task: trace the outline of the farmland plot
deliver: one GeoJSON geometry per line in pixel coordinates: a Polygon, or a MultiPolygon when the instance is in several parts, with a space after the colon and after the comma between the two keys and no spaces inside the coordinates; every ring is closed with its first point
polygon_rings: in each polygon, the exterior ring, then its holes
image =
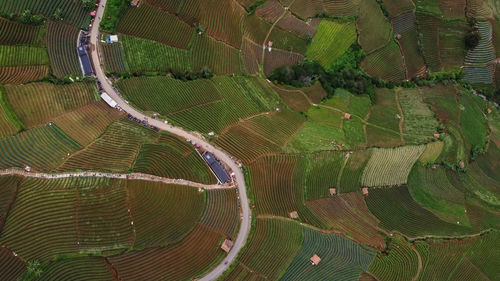
{"type": "Polygon", "coordinates": [[[390,148],[377,148],[373,149],[373,153],[364,170],[361,182],[363,186],[389,186],[405,184],[408,176],[413,165],[417,160],[426,147],[422,145],[420,146],[406,146],[392,149],[390,148]]]}
{"type": "Polygon", "coordinates": [[[299,17],[303,19],[311,18],[319,14],[324,13],[334,17],[355,16],[357,15],[359,1],[353,0],[346,0],[322,1],[316,0],[312,1],[304,0],[297,0],[290,3],[290,10],[299,17]]]}
{"type": "Polygon", "coordinates": [[[142,3],[139,7],[129,7],[124,15],[120,20],[117,26],[117,32],[156,41],[178,48],[187,49],[190,41],[194,33],[194,28],[193,28],[172,14],[163,11],[146,3],[142,3]]]}
{"type": "Polygon", "coordinates": [[[394,29],[394,33],[399,34],[401,37],[398,42],[402,50],[402,54],[404,57],[405,62],[405,66],[407,73],[407,78],[411,78],[425,73],[426,68],[424,62],[424,60],[420,52],[418,45],[418,34],[415,23],[415,16],[413,12],[409,12],[402,15],[398,17],[393,19],[392,22],[394,29]]]}
{"type": "MultiPolygon", "coordinates": [[[[162,72],[166,72],[170,70],[182,71],[191,70],[191,64],[190,51],[176,48],[150,40],[143,39],[131,36],[121,35],[119,37],[123,46],[122,59],[118,53],[115,58],[111,58],[111,62],[117,61],[116,66],[120,65],[120,59],[125,60],[121,63],[124,65],[125,70],[138,73],[151,71],[162,72]]],[[[112,46],[117,46],[115,42],[112,46]]],[[[118,70],[124,68],[120,66],[118,70]]],[[[118,47],[113,47],[111,48],[115,49],[118,47]]]]}
{"type": "Polygon", "coordinates": [[[327,226],[343,233],[349,234],[353,239],[359,242],[381,250],[385,248],[385,241],[378,231],[378,220],[370,213],[360,192],[351,192],[349,193],[343,193],[333,197],[314,200],[306,202],[306,206],[312,210],[318,217],[326,222],[327,226]]]}
{"type": "Polygon", "coordinates": [[[466,0],[440,0],[439,2],[439,6],[444,16],[448,18],[456,18],[463,19],[465,18],[466,0]]]}
{"type": "Polygon", "coordinates": [[[251,41],[245,37],[243,40],[241,50],[242,54],[242,58],[243,70],[247,73],[254,74],[259,72],[259,68],[262,61],[262,56],[261,58],[262,50],[261,46],[251,41]]]}
{"type": "Polygon", "coordinates": [[[416,13],[418,29],[421,30],[422,37],[420,39],[421,44],[422,48],[422,54],[425,62],[427,66],[431,71],[435,72],[440,71],[442,67],[441,63],[439,43],[439,30],[440,20],[434,16],[418,13],[416,13]]]}
{"type": "Polygon", "coordinates": [[[308,164],[304,187],[306,193],[305,200],[315,199],[329,196],[329,188],[335,188],[340,189],[337,185],[337,181],[340,176],[341,169],[344,163],[345,156],[345,152],[329,151],[325,151],[305,156],[306,157],[308,164]]]}
{"type": "Polygon", "coordinates": [[[62,162],[68,153],[72,153],[81,148],[79,144],[65,134],[53,124],[49,124],[44,126],[25,131],[13,136],[1,139],[0,142],[0,151],[2,151],[2,157],[0,157],[0,167],[3,169],[13,167],[23,168],[26,164],[36,170],[48,171],[54,168],[62,162]]]}
{"type": "Polygon", "coordinates": [[[47,55],[47,50],[45,47],[27,46],[23,45],[15,46],[4,45],[0,45],[0,67],[14,66],[37,65],[47,65],[49,62],[49,58],[47,55]]]}
{"type": "Polygon", "coordinates": [[[49,69],[48,65],[34,65],[32,66],[16,66],[0,67],[0,84],[12,84],[14,85],[23,84],[27,82],[37,80],[48,75],[49,69]]]}
{"type": "Polygon", "coordinates": [[[4,247],[0,247],[0,271],[3,274],[0,276],[6,280],[18,280],[22,276],[26,269],[26,264],[21,258],[17,257],[8,249],[4,247]]]}
{"type": "MultiPolygon", "coordinates": [[[[16,195],[20,179],[21,178],[14,176],[2,176],[0,179],[0,233],[3,227],[11,205],[15,200],[16,195]]],[[[0,251],[2,251],[1,247],[0,251]]]]}
{"type": "Polygon", "coordinates": [[[163,279],[170,280],[182,280],[194,278],[206,271],[213,262],[224,253],[219,249],[223,236],[208,227],[197,224],[187,237],[177,244],[165,247],[158,247],[141,250],[130,251],[123,254],[110,257],[108,259],[110,263],[116,270],[118,275],[125,280],[136,280],[140,279],[155,280],[163,279]]]}
{"type": "MultiPolygon", "coordinates": [[[[273,48],[280,49],[301,54],[305,54],[307,50],[308,46],[308,42],[304,39],[295,35],[290,32],[282,30],[279,28],[273,28],[269,36],[268,40],[273,42],[273,48]]],[[[268,42],[263,42],[266,43],[268,42]]]]}
{"type": "Polygon", "coordinates": [[[140,147],[142,143],[155,137],[154,131],[145,128],[129,121],[125,120],[112,123],[106,130],[101,137],[82,150],[68,157],[58,169],[59,171],[74,170],[80,169],[83,170],[104,170],[117,172],[128,171],[131,167],[140,147]]]}
{"type": "Polygon", "coordinates": [[[412,10],[416,7],[415,6],[411,0],[383,0],[383,2],[387,8],[388,11],[391,17],[396,17],[404,13],[405,12],[412,10]]]}
{"type": "Polygon", "coordinates": [[[100,257],[74,257],[50,262],[44,269],[38,280],[57,280],[71,275],[72,280],[79,281],[94,280],[111,281],[115,279],[112,272],[108,267],[104,258],[100,257]]]}
{"type": "Polygon", "coordinates": [[[403,133],[407,134],[405,137],[406,142],[411,144],[416,143],[421,143],[429,141],[432,137],[436,130],[438,124],[436,119],[434,118],[434,114],[431,110],[428,105],[424,103],[422,95],[419,91],[411,90],[404,90],[398,93],[399,97],[399,101],[404,115],[403,133]]]}
{"type": "Polygon", "coordinates": [[[385,256],[381,254],[378,255],[370,266],[368,270],[370,273],[377,277],[377,280],[391,281],[400,280],[411,280],[416,275],[418,262],[417,254],[412,250],[410,244],[401,237],[393,238],[389,255],[385,256]]]}
{"type": "Polygon", "coordinates": [[[229,0],[207,0],[203,1],[200,1],[200,22],[206,29],[206,33],[217,40],[224,42],[235,48],[239,48],[241,45],[242,35],[241,26],[241,22],[244,11],[235,1],[229,0]]]}
{"type": "Polygon", "coordinates": [[[43,45],[43,34],[45,30],[44,26],[39,26],[24,24],[6,19],[0,17],[0,44],[5,45],[28,45],[39,46],[43,45]]]}
{"type": "MultiPolygon", "coordinates": [[[[99,45],[100,49],[101,49],[104,63],[104,68],[106,72],[119,73],[128,72],[128,66],[125,60],[123,52],[122,42],[118,42],[110,44],[103,43],[99,45]]],[[[137,55],[133,58],[137,59],[137,55]]],[[[122,41],[123,41],[123,36],[121,37],[122,41]]],[[[148,50],[151,51],[151,49],[148,50]]]]}
{"type": "Polygon", "coordinates": [[[341,176],[340,185],[340,192],[343,193],[358,191],[362,187],[361,182],[364,170],[372,154],[372,149],[368,150],[358,150],[353,152],[350,156],[341,176]]]}
{"type": "Polygon", "coordinates": [[[442,20],[439,29],[439,47],[443,68],[445,71],[456,70],[462,66],[465,58],[465,53],[463,39],[465,35],[469,29],[465,21],[453,21],[447,22],[442,20]]]}
{"type": "Polygon", "coordinates": [[[271,52],[265,51],[264,58],[263,66],[264,74],[268,76],[276,69],[283,66],[288,65],[294,65],[298,64],[304,60],[304,57],[300,54],[289,51],[282,50],[273,48],[271,52]]]}
{"type": "Polygon", "coordinates": [[[384,80],[396,82],[400,82],[405,79],[405,71],[403,67],[403,63],[400,51],[396,43],[391,42],[384,47],[372,53],[365,57],[361,63],[361,68],[365,71],[372,76],[377,76],[384,80]]]}
{"type": "Polygon", "coordinates": [[[23,128],[24,126],[12,110],[9,105],[5,99],[4,89],[0,87],[0,138],[13,135],[23,128]]]}
{"type": "Polygon", "coordinates": [[[68,75],[73,74],[81,77],[82,73],[77,51],[77,41],[79,30],[73,26],[52,21],[49,21],[47,27],[45,38],[47,49],[49,56],[52,70],[55,76],[62,78],[68,75]]]}
{"type": "Polygon", "coordinates": [[[326,235],[309,229],[304,229],[304,241],[301,249],[287,269],[281,280],[357,280],[362,271],[366,271],[373,260],[375,253],[362,247],[346,238],[336,234],[330,234],[326,235]],[[312,271],[309,259],[316,253],[322,260],[312,271]]]}
{"type": "Polygon", "coordinates": [[[481,21],[476,23],[475,27],[480,32],[480,37],[479,44],[473,49],[467,52],[464,64],[464,80],[472,83],[493,84],[494,65],[487,65],[496,58],[493,43],[492,42],[493,30],[490,21],[481,21]]]}
{"type": "Polygon", "coordinates": [[[195,187],[171,185],[158,182],[153,182],[138,180],[128,180],[126,186],[128,197],[130,201],[129,205],[131,218],[135,232],[135,237],[133,248],[137,249],[141,249],[171,245],[181,241],[192,230],[196,227],[196,223],[200,218],[205,207],[205,201],[204,194],[199,192],[195,187]]]}
{"type": "Polygon", "coordinates": [[[477,101],[476,97],[468,94],[460,95],[458,101],[462,107],[461,122],[461,126],[463,134],[469,143],[474,147],[484,147],[487,142],[487,134],[488,129],[486,123],[483,113],[483,111],[477,101]]]}
{"type": "Polygon", "coordinates": [[[358,42],[364,51],[368,54],[386,45],[391,40],[392,34],[392,30],[391,25],[382,12],[377,2],[372,0],[360,0],[360,7],[359,16],[356,23],[358,32],[359,33],[358,42]]]}
{"type": "Polygon", "coordinates": [[[42,82],[40,83],[32,83],[24,85],[14,86],[6,86],[6,99],[13,108],[16,114],[23,123],[28,127],[33,127],[50,121],[54,118],[67,112],[72,111],[80,107],[96,101],[95,90],[95,86],[91,83],[84,82],[65,85],[59,85],[42,82]]]}
{"type": "Polygon", "coordinates": [[[109,106],[103,101],[99,102],[93,103],[81,107],[75,110],[56,117],[53,122],[70,137],[77,141],[81,146],[86,146],[96,139],[105,131],[109,124],[119,119],[123,115],[119,112],[114,110],[109,110],[109,106]]]}
{"type": "Polygon", "coordinates": [[[247,279],[252,275],[254,279],[257,277],[272,280],[278,280],[283,273],[284,269],[288,267],[295,255],[299,252],[304,239],[304,229],[296,223],[277,219],[257,219],[255,227],[255,231],[240,259],[241,264],[228,276],[227,280],[234,280],[247,279]]]}
{"type": "Polygon", "coordinates": [[[191,42],[191,63],[193,71],[197,71],[205,67],[207,67],[217,74],[236,74],[241,73],[242,69],[241,62],[241,55],[239,50],[205,35],[196,35],[191,42]]]}
{"type": "Polygon", "coordinates": [[[322,20],[318,26],[316,34],[306,52],[306,56],[310,59],[315,60],[326,69],[328,69],[336,59],[342,55],[352,44],[356,39],[356,29],[354,23],[342,23],[326,20],[322,20]]]}
{"type": "Polygon", "coordinates": [[[234,240],[236,234],[239,221],[238,195],[235,189],[222,189],[220,190],[207,190],[206,192],[207,200],[206,207],[200,220],[200,223],[223,233],[234,240]]]}
{"type": "Polygon", "coordinates": [[[55,13],[57,9],[61,9],[63,21],[74,25],[80,27],[88,26],[90,19],[89,11],[83,7],[82,1],[52,0],[45,1],[15,0],[2,0],[0,3],[0,10],[7,14],[21,14],[24,10],[29,10],[34,14],[42,14],[49,19],[55,13]]]}
{"type": "Polygon", "coordinates": [[[471,228],[465,227],[455,223],[453,224],[441,220],[429,211],[423,208],[413,200],[406,186],[401,186],[387,189],[383,188],[371,189],[365,200],[369,209],[380,221],[380,225],[384,228],[390,231],[397,230],[412,237],[429,234],[439,235],[466,234],[473,232],[471,228]],[[391,205],[386,203],[391,201],[391,205]]]}

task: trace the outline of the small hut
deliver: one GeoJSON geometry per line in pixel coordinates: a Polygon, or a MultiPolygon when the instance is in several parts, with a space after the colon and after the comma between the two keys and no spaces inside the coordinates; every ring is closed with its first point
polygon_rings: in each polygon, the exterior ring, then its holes
{"type": "Polygon", "coordinates": [[[329,191],[330,195],[335,195],[336,193],[336,188],[329,188],[329,191]]]}
{"type": "Polygon", "coordinates": [[[362,192],[364,196],[368,196],[368,188],[367,187],[363,187],[362,190],[362,192]]]}
{"type": "Polygon", "coordinates": [[[319,264],[321,260],[321,258],[316,254],[314,254],[310,259],[311,264],[315,266],[319,264]]]}
{"type": "Polygon", "coordinates": [[[293,211],[289,213],[290,218],[295,219],[299,218],[298,217],[298,215],[297,211],[293,211]]]}
{"type": "Polygon", "coordinates": [[[440,138],[440,134],[439,133],[435,133],[434,136],[437,140],[438,139],[440,138]]]}
{"type": "Polygon", "coordinates": [[[351,119],[351,114],[347,113],[345,113],[344,116],[345,119],[351,119]]]}
{"type": "Polygon", "coordinates": [[[233,246],[233,242],[231,240],[227,239],[225,239],[225,240],[221,246],[221,249],[227,253],[231,250],[233,246]]]}

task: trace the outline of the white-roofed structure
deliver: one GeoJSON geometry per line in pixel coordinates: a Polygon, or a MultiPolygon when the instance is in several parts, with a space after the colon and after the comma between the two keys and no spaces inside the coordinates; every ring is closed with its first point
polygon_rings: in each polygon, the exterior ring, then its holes
{"type": "Polygon", "coordinates": [[[117,104],[107,93],[103,92],[101,93],[101,97],[110,107],[114,108],[118,105],[117,104]]]}

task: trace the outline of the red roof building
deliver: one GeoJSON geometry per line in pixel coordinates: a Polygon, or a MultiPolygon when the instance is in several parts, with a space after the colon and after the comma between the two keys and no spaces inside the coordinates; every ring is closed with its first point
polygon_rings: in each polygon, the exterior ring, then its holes
{"type": "Polygon", "coordinates": [[[345,119],[350,119],[351,118],[351,114],[347,113],[345,113],[344,116],[345,119]]]}
{"type": "Polygon", "coordinates": [[[314,265],[318,265],[320,263],[321,259],[317,254],[314,254],[310,259],[311,264],[314,265]]]}

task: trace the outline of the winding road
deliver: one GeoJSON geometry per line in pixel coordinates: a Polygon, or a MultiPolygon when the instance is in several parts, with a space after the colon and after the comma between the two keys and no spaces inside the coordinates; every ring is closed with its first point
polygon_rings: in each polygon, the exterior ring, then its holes
{"type": "Polygon", "coordinates": [[[235,182],[237,186],[240,200],[240,206],[241,223],[238,235],[231,250],[221,263],[204,276],[197,280],[215,280],[228,269],[231,264],[237,257],[239,252],[246,243],[251,226],[251,214],[249,206],[244,176],[239,164],[229,155],[225,152],[209,143],[198,134],[186,131],[184,129],[167,124],[159,120],[150,118],[138,110],[129,105],[117,91],[112,86],[112,84],[104,74],[103,66],[100,61],[98,51],[99,24],[102,18],[107,0],[101,0],[92,26],[90,32],[91,53],[90,53],[97,79],[101,82],[104,91],[117,102],[118,106],[129,114],[140,120],[147,120],[149,124],[178,136],[182,138],[189,139],[200,145],[203,149],[212,153],[234,172],[235,182]]]}

